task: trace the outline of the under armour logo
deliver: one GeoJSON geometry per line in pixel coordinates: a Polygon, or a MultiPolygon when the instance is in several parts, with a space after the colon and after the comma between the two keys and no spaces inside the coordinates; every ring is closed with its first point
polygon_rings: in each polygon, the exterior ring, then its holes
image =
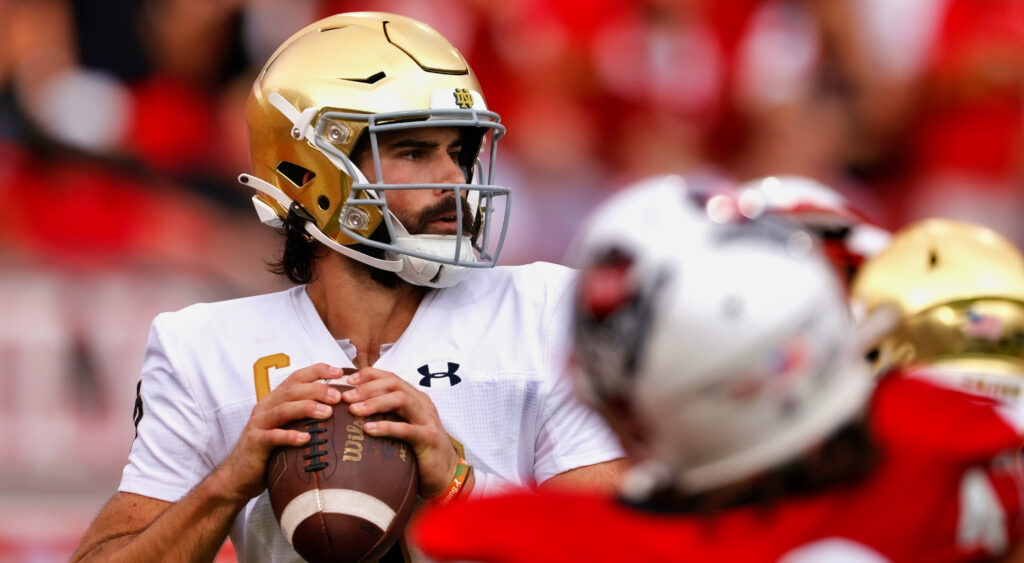
{"type": "Polygon", "coordinates": [[[467,88],[457,88],[452,92],[457,106],[463,109],[469,109],[473,107],[474,103],[474,99],[472,94],[467,88]]]}
{"type": "Polygon", "coordinates": [[[428,364],[421,365],[417,370],[423,377],[419,382],[419,386],[430,387],[433,379],[448,378],[450,387],[456,385],[463,380],[455,373],[460,367],[458,363],[451,362],[447,362],[447,370],[432,372],[428,364]]]}

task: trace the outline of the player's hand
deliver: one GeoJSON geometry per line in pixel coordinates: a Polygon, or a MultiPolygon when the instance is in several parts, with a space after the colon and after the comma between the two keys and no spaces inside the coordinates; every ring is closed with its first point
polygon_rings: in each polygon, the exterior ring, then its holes
{"type": "Polygon", "coordinates": [[[280,428],[290,422],[306,418],[326,419],[331,415],[334,405],[341,401],[341,393],[318,380],[339,378],[343,375],[343,370],[323,364],[316,364],[295,371],[277,387],[257,403],[233,450],[211,475],[223,489],[226,495],[240,501],[247,501],[264,491],[263,478],[267,462],[273,449],[280,446],[301,446],[309,441],[310,435],[305,432],[280,428]]]}
{"type": "Polygon", "coordinates": [[[369,367],[350,375],[348,381],[356,387],[342,394],[352,414],[362,416],[393,411],[405,419],[406,423],[391,421],[379,421],[367,423],[363,430],[374,436],[385,436],[406,441],[412,448],[416,456],[419,470],[419,495],[425,498],[433,498],[443,493],[451,481],[459,462],[459,457],[448,437],[435,406],[428,395],[420,391],[393,373],[369,367]]]}

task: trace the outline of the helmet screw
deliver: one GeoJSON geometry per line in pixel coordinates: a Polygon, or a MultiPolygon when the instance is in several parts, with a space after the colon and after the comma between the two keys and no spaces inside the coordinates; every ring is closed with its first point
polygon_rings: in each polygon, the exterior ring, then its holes
{"type": "Polygon", "coordinates": [[[357,207],[348,207],[344,217],[344,223],[346,227],[355,230],[361,230],[365,229],[369,226],[370,218],[366,211],[357,207]]]}
{"type": "Polygon", "coordinates": [[[335,145],[344,143],[349,140],[350,134],[349,130],[346,126],[335,123],[333,123],[327,128],[326,135],[328,141],[335,145]]]}
{"type": "Polygon", "coordinates": [[[291,136],[296,139],[301,139],[302,135],[300,130],[298,127],[294,127],[291,131],[291,136]]]}

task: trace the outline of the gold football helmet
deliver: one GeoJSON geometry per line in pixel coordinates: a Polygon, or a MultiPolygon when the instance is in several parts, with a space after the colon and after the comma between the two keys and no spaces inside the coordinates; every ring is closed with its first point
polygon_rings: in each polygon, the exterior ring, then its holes
{"type": "Polygon", "coordinates": [[[992,230],[975,224],[945,219],[930,219],[913,224],[896,233],[889,247],[863,265],[852,285],[851,298],[855,312],[864,317],[884,306],[897,309],[899,321],[874,347],[876,371],[880,373],[891,368],[911,364],[924,364],[927,369],[954,375],[957,385],[978,392],[1012,399],[1019,395],[1024,371],[1024,258],[1014,245],[992,230]]]}
{"type": "Polygon", "coordinates": [[[264,66],[253,85],[246,108],[252,174],[242,174],[239,181],[259,191],[252,199],[262,222],[278,228],[289,224],[334,250],[371,266],[394,272],[410,283],[435,287],[451,286],[461,280],[470,267],[493,267],[503,242],[508,221],[508,188],[492,185],[497,141],[505,132],[498,115],[488,110],[476,78],[463,56],[435,30],[413,19],[388,13],[363,12],[334,15],[305,27],[283,43],[264,66]],[[463,139],[459,162],[468,184],[388,184],[382,176],[377,137],[380,132],[426,126],[460,127],[463,139]],[[411,235],[388,210],[386,192],[395,189],[446,189],[468,204],[465,209],[457,205],[457,225],[464,225],[463,212],[472,214],[472,231],[463,235],[411,235]],[[370,184],[351,158],[357,145],[371,151],[377,182],[370,184]],[[497,200],[503,200],[504,216],[493,234],[491,217],[497,200]],[[486,170],[478,158],[485,145],[490,155],[486,170]]]}

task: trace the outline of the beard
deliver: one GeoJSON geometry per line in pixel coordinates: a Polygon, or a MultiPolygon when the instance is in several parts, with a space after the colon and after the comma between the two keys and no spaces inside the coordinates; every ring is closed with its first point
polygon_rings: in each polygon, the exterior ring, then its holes
{"type": "MultiPolygon", "coordinates": [[[[409,221],[399,219],[411,235],[425,234],[431,223],[446,216],[455,215],[458,210],[454,194],[421,211],[409,221]]],[[[462,220],[461,231],[463,236],[475,237],[479,227],[479,222],[472,212],[470,205],[466,199],[460,199],[462,211],[461,216],[462,220]]]]}

